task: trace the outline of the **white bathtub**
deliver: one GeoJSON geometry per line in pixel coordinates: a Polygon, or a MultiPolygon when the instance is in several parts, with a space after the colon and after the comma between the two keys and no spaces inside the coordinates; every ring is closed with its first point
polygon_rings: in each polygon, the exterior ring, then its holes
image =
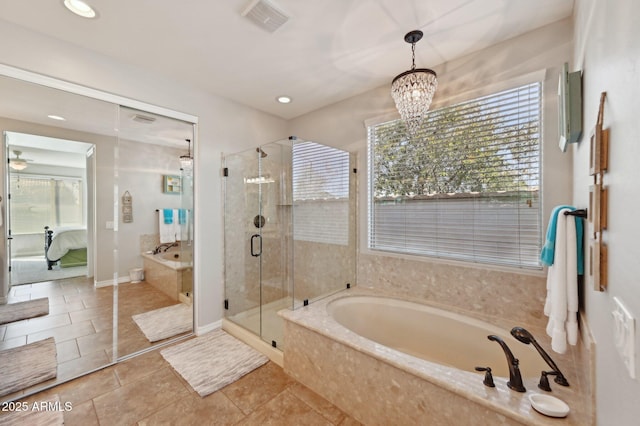
{"type": "Polygon", "coordinates": [[[178,249],[156,254],[145,253],[141,253],[143,258],[149,260],[173,270],[180,271],[189,268],[193,266],[192,256],[190,252],[181,253],[179,249],[178,249]]]}
{"type": "Polygon", "coordinates": [[[473,372],[476,366],[491,367],[495,376],[510,377],[505,354],[498,343],[487,339],[487,335],[497,335],[507,343],[515,357],[519,359],[522,377],[539,377],[541,372],[549,370],[548,366],[532,346],[523,344],[511,336],[509,332],[482,321],[425,305],[392,298],[371,296],[354,296],[341,298],[331,301],[327,306],[328,313],[341,325],[361,336],[388,347],[422,359],[462,370],[473,372]]]}
{"type": "MultiPolygon", "coordinates": [[[[363,288],[347,290],[293,311],[285,310],[279,313],[285,320],[285,337],[284,366],[285,372],[364,424],[378,425],[399,424],[440,424],[475,425],[479,424],[572,426],[593,424],[588,394],[581,393],[571,356],[552,355],[572,385],[566,388],[552,382],[553,395],[565,401],[571,408],[570,416],[561,420],[546,417],[534,411],[527,397],[533,393],[543,393],[537,386],[541,372],[550,370],[535,349],[516,340],[505,329],[472,317],[426,305],[383,295],[378,291],[363,288]],[[506,356],[498,343],[486,339],[491,334],[501,336],[519,361],[526,393],[515,392],[507,387],[509,376],[506,356]],[[491,366],[497,387],[485,387],[482,374],[473,370],[477,366],[491,366]]],[[[546,335],[531,329],[545,348],[546,335]]],[[[508,324],[509,330],[513,325],[527,328],[527,324],[508,324]]]]}

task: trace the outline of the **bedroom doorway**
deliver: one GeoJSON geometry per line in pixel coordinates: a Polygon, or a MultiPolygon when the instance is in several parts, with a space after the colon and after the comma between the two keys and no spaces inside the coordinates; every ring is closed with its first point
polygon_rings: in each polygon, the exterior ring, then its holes
{"type": "Polygon", "coordinates": [[[9,235],[10,283],[14,286],[79,277],[92,276],[92,246],[88,243],[93,226],[89,218],[93,217],[93,195],[92,187],[94,169],[92,165],[95,160],[93,144],[15,132],[5,132],[4,137],[8,163],[6,178],[8,193],[5,216],[9,235]]]}

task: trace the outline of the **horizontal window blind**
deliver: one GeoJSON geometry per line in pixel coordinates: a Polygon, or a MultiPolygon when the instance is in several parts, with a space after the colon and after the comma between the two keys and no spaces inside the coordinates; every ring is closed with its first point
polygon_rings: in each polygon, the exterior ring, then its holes
{"type": "Polygon", "coordinates": [[[44,226],[56,227],[63,226],[83,226],[83,196],[82,181],[76,178],[60,177],[43,177],[12,173],[10,181],[10,188],[11,198],[10,207],[12,235],[44,232],[44,226]]]}
{"type": "Polygon", "coordinates": [[[368,127],[369,149],[369,245],[372,249],[526,268],[540,268],[538,257],[541,243],[540,178],[541,83],[534,83],[429,112],[420,129],[410,137],[402,120],[396,120],[368,127]]]}
{"type": "Polygon", "coordinates": [[[311,142],[298,142],[293,145],[292,175],[293,179],[293,200],[294,240],[344,245],[348,245],[349,191],[349,154],[345,151],[311,142]]]}

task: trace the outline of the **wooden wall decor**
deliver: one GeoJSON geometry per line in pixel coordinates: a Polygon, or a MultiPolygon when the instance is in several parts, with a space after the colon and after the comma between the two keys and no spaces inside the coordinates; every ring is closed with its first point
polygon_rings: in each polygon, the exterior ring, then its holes
{"type": "Polygon", "coordinates": [[[605,243],[601,242],[600,251],[600,258],[599,256],[600,264],[599,291],[605,291],[608,285],[608,249],[605,243]]]}
{"type": "Polygon", "coordinates": [[[603,183],[604,175],[608,170],[609,144],[609,129],[603,129],[604,104],[606,97],[606,92],[601,93],[597,122],[590,136],[590,175],[594,177],[594,184],[590,186],[588,218],[589,228],[589,252],[590,256],[589,271],[595,291],[605,291],[607,286],[608,256],[608,249],[603,240],[602,232],[608,228],[608,189],[603,183]]]}
{"type": "Polygon", "coordinates": [[[590,186],[588,217],[588,230],[590,234],[590,238],[598,238],[602,231],[607,229],[608,215],[608,188],[604,187],[599,183],[590,186]]]}
{"type": "Polygon", "coordinates": [[[595,184],[590,186],[589,201],[588,218],[589,230],[590,238],[598,239],[600,231],[601,232],[600,224],[601,188],[600,184],[595,184]]]}
{"type": "Polygon", "coordinates": [[[132,223],[133,221],[132,197],[129,191],[125,191],[122,197],[122,219],[123,223],[132,223]]]}
{"type": "Polygon", "coordinates": [[[600,240],[596,239],[591,239],[589,242],[589,275],[592,281],[594,290],[598,291],[602,291],[600,284],[600,240]]]}
{"type": "Polygon", "coordinates": [[[598,116],[596,124],[590,135],[590,176],[597,176],[607,171],[608,167],[609,137],[609,129],[603,129],[603,113],[604,103],[606,96],[606,92],[602,92],[601,96],[598,116]]]}

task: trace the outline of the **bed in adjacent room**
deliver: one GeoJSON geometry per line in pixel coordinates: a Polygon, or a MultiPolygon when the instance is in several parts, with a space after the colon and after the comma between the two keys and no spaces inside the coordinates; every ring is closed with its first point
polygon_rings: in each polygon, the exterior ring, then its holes
{"type": "Polygon", "coordinates": [[[57,263],[63,268],[67,267],[82,266],[87,265],[87,232],[86,228],[61,228],[54,230],[45,225],[45,253],[47,264],[49,271],[57,263]]]}

